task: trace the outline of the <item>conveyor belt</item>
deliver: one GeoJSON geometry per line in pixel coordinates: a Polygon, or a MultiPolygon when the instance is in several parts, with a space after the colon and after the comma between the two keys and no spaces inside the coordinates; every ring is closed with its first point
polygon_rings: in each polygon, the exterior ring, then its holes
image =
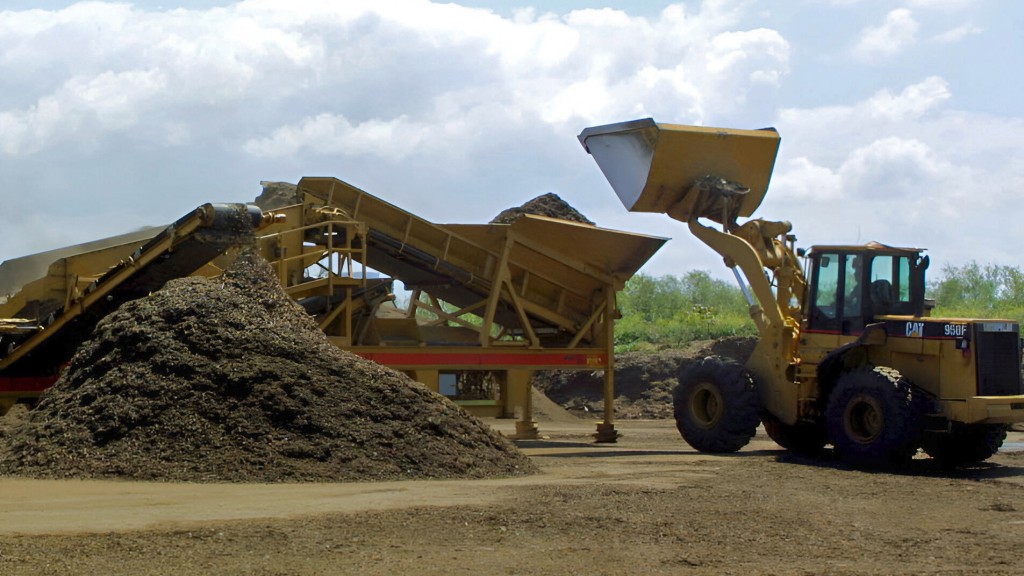
{"type": "Polygon", "coordinates": [[[345,212],[350,218],[367,224],[367,266],[402,281],[406,286],[423,288],[432,295],[459,307],[471,307],[491,298],[499,291],[494,314],[495,321],[514,332],[523,326],[507,287],[497,287],[495,279],[503,276],[524,309],[533,330],[539,334],[554,334],[560,331],[573,332],[593,315],[594,294],[608,286],[619,289],[664,242],[664,238],[656,238],[541,217],[528,216],[512,224],[462,225],[434,224],[334,178],[307,178],[299,182],[299,190],[345,212]]]}
{"type": "Polygon", "coordinates": [[[15,342],[16,346],[0,350],[0,376],[39,375],[52,372],[67,362],[83,339],[87,337],[97,322],[125,302],[139,298],[159,289],[169,280],[191,275],[230,248],[252,242],[254,229],[261,225],[263,214],[256,206],[240,204],[206,204],[184,216],[131,253],[125,253],[124,258],[90,285],[81,296],[48,318],[36,319],[42,326],[15,342]]]}

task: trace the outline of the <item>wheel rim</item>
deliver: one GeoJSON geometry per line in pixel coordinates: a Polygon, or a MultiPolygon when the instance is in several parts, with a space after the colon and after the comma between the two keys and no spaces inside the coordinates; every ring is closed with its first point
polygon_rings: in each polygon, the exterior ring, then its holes
{"type": "Polygon", "coordinates": [[[724,407],[722,396],[716,387],[706,384],[701,384],[696,387],[691,397],[690,409],[696,423],[705,428],[713,427],[721,418],[724,407]]]}
{"type": "Polygon", "coordinates": [[[884,413],[880,404],[876,399],[870,396],[861,394],[856,396],[848,403],[844,413],[844,428],[847,436],[857,442],[865,444],[875,441],[882,433],[884,429],[884,413]]]}

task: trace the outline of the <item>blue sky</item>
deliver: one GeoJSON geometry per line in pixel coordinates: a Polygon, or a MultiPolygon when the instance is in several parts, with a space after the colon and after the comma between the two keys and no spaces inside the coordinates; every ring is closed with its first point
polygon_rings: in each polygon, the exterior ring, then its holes
{"type": "Polygon", "coordinates": [[[0,197],[6,221],[0,229],[0,260],[166,223],[204,202],[252,201],[262,180],[296,181],[304,175],[335,176],[436,222],[480,222],[545,192],[556,192],[601,226],[673,237],[643,270],[651,274],[681,274],[696,268],[727,277],[719,259],[667,216],[627,213],[575,137],[584,127],[650,116],[661,122],[747,128],[775,126],[783,137],[772,185],[758,217],[792,220],[799,245],[876,242],[929,248],[934,267],[976,261],[1023,267],[1024,230],[1015,222],[1024,178],[1024,76],[1016,72],[1024,55],[1024,4],[1007,0],[715,0],[679,2],[524,1],[470,0],[455,3],[301,0],[94,2],[0,0],[0,197]]]}

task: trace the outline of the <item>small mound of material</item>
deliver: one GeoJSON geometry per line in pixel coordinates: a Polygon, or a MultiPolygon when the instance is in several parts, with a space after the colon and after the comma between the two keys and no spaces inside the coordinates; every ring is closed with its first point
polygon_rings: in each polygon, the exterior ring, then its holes
{"type": "Polygon", "coordinates": [[[448,400],[399,373],[335,348],[299,306],[285,295],[266,261],[247,251],[225,276],[213,279],[189,278],[172,281],[153,295],[126,304],[99,322],[92,339],[81,346],[64,375],[26,419],[9,428],[0,445],[0,473],[45,477],[115,477],[177,481],[279,482],[284,481],[342,481],[417,478],[480,477],[523,474],[535,471],[532,463],[506,440],[448,400]]]}
{"type": "MultiPolygon", "coordinates": [[[[661,419],[674,417],[672,395],[680,377],[693,362],[709,356],[719,356],[746,363],[757,343],[757,339],[748,337],[727,337],[712,341],[694,341],[680,348],[648,352],[628,352],[615,354],[615,418],[620,419],[661,419]]],[[[550,370],[535,372],[532,382],[534,386],[556,404],[577,415],[600,414],[604,411],[603,373],[594,372],[550,370]]]]}
{"type": "Polygon", "coordinates": [[[301,203],[303,197],[299,194],[297,185],[285,182],[265,181],[261,181],[262,192],[253,202],[263,210],[272,210],[301,203]]]}
{"type": "Polygon", "coordinates": [[[537,215],[593,225],[594,223],[554,193],[547,193],[531,200],[519,207],[510,208],[503,211],[489,222],[495,224],[511,224],[527,214],[537,215]]]}

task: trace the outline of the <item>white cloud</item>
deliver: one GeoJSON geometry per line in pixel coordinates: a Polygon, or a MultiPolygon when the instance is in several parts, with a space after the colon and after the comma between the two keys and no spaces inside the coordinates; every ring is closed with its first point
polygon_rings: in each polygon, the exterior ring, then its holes
{"type": "Polygon", "coordinates": [[[981,4],[984,0],[906,0],[908,5],[917,8],[950,11],[956,11],[963,10],[975,7],[981,4]]]}
{"type": "Polygon", "coordinates": [[[787,70],[784,66],[764,66],[768,62],[788,63],[789,55],[789,45],[777,31],[762,28],[750,31],[721,33],[712,38],[709,53],[707,57],[707,67],[711,72],[719,74],[733,70],[748,70],[747,79],[756,83],[763,83],[777,86],[787,70]]]}
{"type": "MultiPolygon", "coordinates": [[[[147,10],[138,5],[83,1],[64,10],[6,11],[0,21],[0,191],[18,220],[0,228],[0,259],[167,221],[200,202],[252,200],[260,180],[293,179],[309,174],[335,175],[425,217],[445,221],[486,221],[500,210],[552,190],[603,225],[674,236],[648,271],[661,275],[700,266],[719,272],[720,259],[694,245],[677,223],[661,215],[627,214],[574,137],[583,127],[653,115],[659,121],[746,127],[776,124],[784,142],[762,215],[792,219],[803,242],[881,241],[939,247],[945,254],[1010,258],[1024,239],[1013,220],[1024,179],[1021,115],[989,116],[954,109],[993,109],[959,85],[967,64],[973,79],[1007,74],[953,58],[889,58],[924,37],[934,49],[972,33],[979,49],[1000,49],[994,34],[976,32],[1000,28],[980,9],[968,18],[932,13],[967,4],[905,2],[862,33],[858,53],[878,66],[833,66],[832,37],[800,35],[799,50],[818,58],[816,66],[793,72],[789,36],[763,26],[765,7],[741,0],[709,0],[670,4],[653,16],[639,17],[633,9],[588,8],[559,14],[544,8],[513,10],[508,17],[486,10],[423,0],[249,0],[204,10],[147,10]],[[972,230],[1001,229],[998,242],[964,233],[952,241],[941,222],[954,222],[972,230]],[[123,214],[109,216],[112,205],[125,208],[123,214]]],[[[832,1],[813,11],[782,12],[794,36],[836,18],[858,19],[879,8],[878,2],[832,1]]]]}
{"type": "Polygon", "coordinates": [[[889,12],[881,26],[868,27],[861,31],[860,37],[853,49],[854,55],[865,60],[869,59],[892,56],[899,53],[905,48],[915,42],[919,25],[909,9],[897,9],[889,12]]]}
{"type": "Polygon", "coordinates": [[[772,187],[777,193],[776,201],[786,203],[811,203],[815,205],[852,206],[854,211],[871,205],[886,206],[892,211],[881,218],[885,221],[896,220],[910,221],[946,208],[963,192],[960,185],[970,179],[971,170],[953,163],[944,155],[918,139],[873,134],[866,137],[867,142],[860,146],[839,142],[834,145],[842,151],[839,165],[834,168],[818,164],[806,156],[798,156],[777,167],[772,187]]]}
{"type": "Polygon", "coordinates": [[[931,110],[935,109],[943,102],[951,97],[947,82],[940,77],[932,76],[919,83],[908,86],[899,94],[894,96],[887,90],[879,91],[864,103],[863,107],[870,116],[896,120],[907,118],[918,117],[931,110]]]}
{"type": "Polygon", "coordinates": [[[788,109],[781,111],[778,125],[786,143],[797,142],[801,150],[786,150],[786,157],[794,158],[778,169],[791,180],[795,179],[791,174],[810,175],[816,181],[829,183],[826,188],[833,191],[842,191],[844,195],[883,196],[892,199],[914,188],[913,182],[935,183],[941,179],[948,179],[955,173],[952,150],[940,155],[926,142],[925,137],[915,138],[911,135],[933,126],[950,126],[949,120],[941,116],[941,105],[951,97],[945,81],[937,77],[930,77],[918,83],[907,86],[897,96],[885,89],[862,101],[848,106],[836,106],[811,109],[788,109]]]}
{"type": "Polygon", "coordinates": [[[270,137],[250,140],[244,144],[245,151],[256,156],[270,156],[293,155],[300,153],[326,155],[376,156],[400,159],[415,151],[429,131],[429,127],[410,122],[404,115],[387,121],[374,120],[353,124],[343,116],[331,114],[321,114],[304,120],[296,125],[279,128],[270,137]]]}
{"type": "MultiPolygon", "coordinates": [[[[210,137],[259,156],[302,152],[321,155],[346,153],[342,138],[372,137],[362,152],[408,150],[409,128],[448,124],[452,118],[481,118],[484,111],[493,114],[492,123],[538,121],[551,126],[577,125],[639,114],[667,114],[678,120],[696,122],[744,106],[748,93],[778,86],[788,69],[789,45],[778,32],[766,29],[736,30],[737,8],[728,2],[706,2],[698,12],[688,13],[683,5],[668,6],[657,19],[638,18],[613,9],[581,9],[562,16],[525,10],[508,19],[486,10],[415,0],[357,2],[252,0],[204,11],[143,12],[126,4],[80,3],[60,12],[14,12],[0,30],[0,42],[11,46],[3,60],[15,75],[29,76],[37,69],[49,70],[50,83],[36,85],[33,100],[0,110],[0,154],[34,154],[88,131],[97,141],[145,122],[146,137],[179,144],[210,137]],[[242,105],[246,123],[235,123],[242,105]],[[54,36],[76,40],[54,44],[54,36]],[[726,93],[729,97],[708,99],[706,95],[726,93]]],[[[442,129],[436,137],[471,138],[480,132],[442,129]]]]}
{"type": "Polygon", "coordinates": [[[936,190],[936,185],[956,175],[957,169],[948,162],[940,159],[928,145],[918,140],[889,136],[875,140],[866,146],[852,150],[838,173],[844,184],[850,190],[857,192],[857,197],[865,200],[882,199],[891,200],[913,198],[921,198],[923,194],[936,190]]]}
{"type": "Polygon", "coordinates": [[[842,195],[842,178],[834,171],[826,167],[814,164],[810,159],[804,156],[789,159],[785,166],[776,166],[776,174],[771,183],[772,196],[778,201],[813,201],[818,202],[839,199],[842,195]]]}
{"type": "Polygon", "coordinates": [[[936,76],[900,89],[883,89],[855,104],[783,109],[776,124],[784,138],[770,192],[761,211],[793,220],[796,233],[805,244],[856,243],[877,240],[888,244],[929,247],[936,262],[962,263],[972,259],[1019,265],[1019,257],[1011,246],[1024,242],[1024,232],[1012,223],[1024,177],[1024,165],[1018,160],[1023,151],[1016,132],[1024,127],[1024,120],[965,113],[946,109],[953,97],[946,81],[936,76]],[[987,232],[999,229],[998,240],[987,232]]]}
{"type": "MultiPolygon", "coordinates": [[[[681,5],[667,7],[658,21],[632,17],[621,11],[608,9],[574,11],[561,18],[521,10],[512,20],[503,20],[488,12],[473,11],[473,27],[451,29],[446,22],[447,36],[431,32],[430,50],[438,54],[433,58],[446,84],[437,86],[436,94],[425,94],[422,111],[401,110],[406,121],[424,125],[447,123],[452,116],[481,119],[484,109],[493,115],[485,122],[518,124],[531,118],[558,128],[644,115],[669,115],[676,119],[699,123],[709,114],[742,106],[749,91],[760,85],[776,86],[788,70],[789,44],[773,30],[721,31],[708,23],[724,26],[734,23],[724,5],[709,3],[703,12],[689,16],[681,5]],[[448,66],[442,54],[470,49],[476,57],[471,65],[478,68],[481,57],[490,62],[486,88],[458,80],[461,73],[458,61],[448,66]],[[705,101],[703,94],[728,93],[730,98],[705,101]],[[481,95],[491,99],[486,107],[481,107],[481,95]]],[[[310,153],[325,153],[334,149],[317,141],[313,127],[323,124],[320,114],[299,118],[274,130],[292,144],[275,147],[262,140],[248,140],[246,151],[267,154],[293,152],[304,147],[294,142],[308,137],[310,153]]],[[[390,22],[391,11],[375,12],[377,28],[394,28],[393,35],[416,45],[417,37],[404,27],[412,25],[404,14],[390,22]]],[[[464,147],[477,131],[445,130],[433,136],[464,147]]],[[[396,115],[377,114],[367,119],[384,126],[396,120],[396,115]]],[[[408,142],[396,142],[393,149],[404,149],[408,142]]],[[[341,55],[349,49],[337,47],[341,55]]]]}
{"type": "Polygon", "coordinates": [[[594,78],[589,78],[574,83],[559,90],[551,97],[547,105],[540,112],[540,116],[545,122],[559,125],[567,123],[572,119],[580,116],[594,118],[600,116],[603,111],[613,105],[614,101],[609,92],[608,88],[602,80],[594,78]]]}
{"type": "Polygon", "coordinates": [[[115,133],[135,125],[147,107],[152,105],[168,87],[166,78],[161,72],[153,70],[133,70],[117,73],[108,71],[91,78],[73,77],[54,93],[43,97],[26,109],[0,112],[0,154],[16,156],[34,153],[56,143],[97,133],[115,133]]]}
{"type": "Polygon", "coordinates": [[[772,189],[778,192],[774,198],[766,199],[766,211],[781,212],[795,223],[795,232],[806,244],[831,244],[862,243],[874,240],[895,245],[945,248],[940,260],[962,257],[969,248],[967,239],[958,235],[955,251],[950,249],[949,235],[951,230],[961,230],[959,223],[982,218],[983,208],[971,198],[971,180],[977,176],[970,167],[952,161],[953,154],[935,149],[920,140],[872,134],[868,143],[854,148],[842,146],[842,160],[836,169],[818,165],[803,156],[780,166],[772,189]]]}
{"type": "Polygon", "coordinates": [[[945,44],[957,42],[968,36],[980,34],[985,30],[981,27],[970,24],[963,24],[933,37],[934,41],[945,44]]]}
{"type": "Polygon", "coordinates": [[[933,76],[903,87],[896,95],[890,89],[882,89],[864,100],[848,105],[823,106],[812,108],[783,108],[778,111],[777,126],[783,134],[784,142],[799,141],[812,150],[808,155],[814,162],[837,168],[845,157],[843,149],[865,145],[870,142],[868,135],[873,132],[886,134],[902,130],[907,124],[922,121],[934,121],[936,115],[951,97],[947,82],[939,77],[933,76]],[[864,126],[871,126],[871,132],[864,130],[864,126]]]}
{"type": "Polygon", "coordinates": [[[806,113],[844,118],[852,118],[866,114],[872,116],[881,118],[900,119],[910,116],[916,117],[928,111],[936,109],[943,102],[949,99],[951,95],[946,81],[940,77],[931,76],[918,83],[907,85],[895,97],[889,89],[883,89],[861,102],[845,106],[827,106],[811,109],[785,109],[781,111],[783,117],[790,119],[806,113]]]}

